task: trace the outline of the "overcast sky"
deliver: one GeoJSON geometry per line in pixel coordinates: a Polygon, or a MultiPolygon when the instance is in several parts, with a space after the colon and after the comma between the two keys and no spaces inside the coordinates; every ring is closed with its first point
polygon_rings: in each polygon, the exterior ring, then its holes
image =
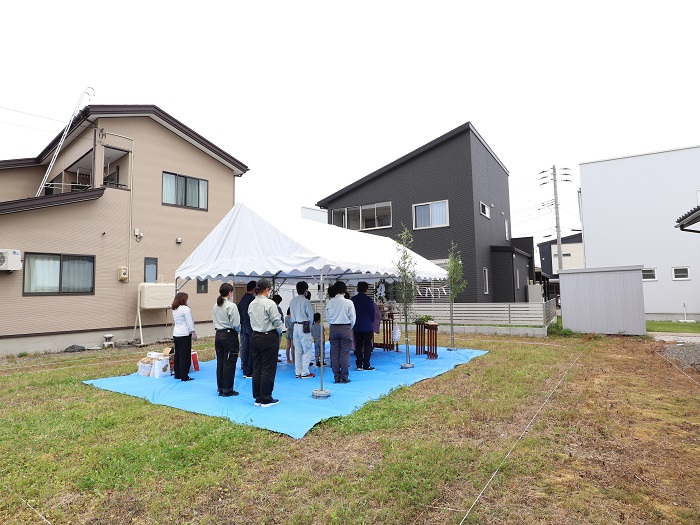
{"type": "Polygon", "coordinates": [[[539,186],[539,173],[553,165],[571,168],[572,182],[560,184],[562,236],[579,227],[577,196],[579,162],[699,145],[698,10],[695,2],[595,1],[577,2],[321,1],[213,2],[95,1],[36,2],[30,0],[3,5],[0,38],[3,73],[0,82],[0,160],[36,156],[62,128],[87,85],[95,89],[91,104],[155,104],[249,166],[250,171],[237,181],[238,199],[275,218],[300,214],[300,206],[313,206],[318,200],[470,120],[509,170],[513,236],[533,235],[538,243],[554,233],[553,210],[539,205],[553,198],[552,185],[539,186]]]}

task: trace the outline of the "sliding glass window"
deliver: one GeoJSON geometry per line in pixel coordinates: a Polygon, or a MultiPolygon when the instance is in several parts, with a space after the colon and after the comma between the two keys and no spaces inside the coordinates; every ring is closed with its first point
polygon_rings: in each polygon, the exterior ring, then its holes
{"type": "Polygon", "coordinates": [[[208,181],[203,179],[199,179],[182,175],[165,172],[163,172],[162,203],[166,205],[206,210],[208,209],[208,181]]]}
{"type": "Polygon", "coordinates": [[[30,295],[94,294],[94,277],[95,257],[82,255],[47,254],[35,253],[25,253],[24,262],[24,275],[23,294],[30,295]]]}
{"type": "Polygon", "coordinates": [[[353,230],[368,230],[382,228],[388,228],[392,226],[392,207],[391,202],[383,202],[372,204],[343,208],[339,208],[331,210],[331,218],[332,224],[340,227],[344,227],[353,230]]]}

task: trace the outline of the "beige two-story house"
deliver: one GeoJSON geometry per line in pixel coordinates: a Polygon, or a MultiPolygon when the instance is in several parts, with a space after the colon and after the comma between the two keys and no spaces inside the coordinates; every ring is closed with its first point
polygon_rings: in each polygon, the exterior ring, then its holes
{"type": "MultiPolygon", "coordinates": [[[[88,105],[74,117],[51,170],[46,173],[64,133],[56,137],[36,158],[0,160],[0,263],[0,294],[3,304],[0,315],[0,354],[63,349],[70,345],[99,346],[105,333],[113,333],[115,340],[134,338],[139,283],[152,282],[174,283],[175,270],[234,205],[236,180],[248,170],[247,166],[154,105],[88,105]]],[[[211,332],[211,308],[218,294],[218,283],[193,281],[181,288],[188,294],[199,331],[211,332]]],[[[171,335],[172,315],[166,309],[141,310],[144,343],[171,335]]]]}

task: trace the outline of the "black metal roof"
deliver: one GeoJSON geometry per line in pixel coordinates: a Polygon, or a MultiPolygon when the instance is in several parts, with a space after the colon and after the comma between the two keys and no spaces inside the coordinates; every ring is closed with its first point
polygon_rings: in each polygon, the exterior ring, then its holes
{"type": "Polygon", "coordinates": [[[405,155],[385,166],[356,181],[332,194],[318,201],[315,205],[321,208],[326,208],[330,202],[360,186],[384,174],[394,168],[418,156],[452,138],[462,133],[471,131],[482,143],[508,175],[508,170],[498,158],[488,145],[478,133],[471,123],[468,122],[460,126],[405,155]]]}
{"type": "Polygon", "coordinates": [[[688,227],[697,223],[700,222],[700,206],[696,206],[696,207],[690,210],[683,215],[677,219],[676,224],[677,223],[676,227],[678,227],[682,230],[684,230],[688,227]]]}
{"type": "MultiPolygon", "coordinates": [[[[582,233],[577,233],[572,235],[561,237],[562,244],[571,244],[582,243],[583,241],[582,233]]],[[[551,240],[542,242],[537,244],[538,247],[546,245],[552,245],[557,243],[556,238],[551,240]]]]}
{"type": "MultiPolygon", "coordinates": [[[[676,220],[677,223],[681,223],[685,221],[691,217],[692,215],[697,214],[700,212],[700,206],[696,206],[696,207],[687,212],[676,220]]],[[[691,223],[685,224],[686,225],[694,224],[696,222],[700,221],[700,214],[695,221],[691,223]]]]}

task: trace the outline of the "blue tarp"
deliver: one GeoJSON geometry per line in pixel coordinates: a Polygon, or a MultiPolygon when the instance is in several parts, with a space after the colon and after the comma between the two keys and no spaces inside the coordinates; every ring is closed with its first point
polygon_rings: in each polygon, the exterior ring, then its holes
{"type": "Polygon", "coordinates": [[[296,379],[294,366],[279,362],[273,395],[282,402],[270,407],[255,407],[250,379],[243,378],[241,370],[237,369],[233,388],[241,393],[237,396],[219,398],[216,387],[216,361],[200,362],[200,371],[192,373],[193,381],[182,382],[171,377],[156,378],[140,376],[136,374],[84,381],[99,388],[145,399],[153,403],[207,415],[227,418],[236,423],[245,424],[278,432],[300,439],[318,422],[333,417],[348,415],[369,401],[378,399],[395,388],[437,376],[486,352],[481,350],[461,349],[454,351],[438,348],[439,359],[430,360],[425,356],[415,356],[415,348],[411,347],[411,360],[415,367],[401,370],[400,366],[405,360],[405,351],[398,352],[375,350],[372,355],[372,366],[376,367],[376,371],[354,371],[354,354],[350,356],[350,384],[334,384],[332,371],[324,366],[324,388],[332,393],[327,399],[312,398],[312,391],[320,388],[319,370],[316,366],[309,369],[318,376],[311,379],[296,379]]]}

